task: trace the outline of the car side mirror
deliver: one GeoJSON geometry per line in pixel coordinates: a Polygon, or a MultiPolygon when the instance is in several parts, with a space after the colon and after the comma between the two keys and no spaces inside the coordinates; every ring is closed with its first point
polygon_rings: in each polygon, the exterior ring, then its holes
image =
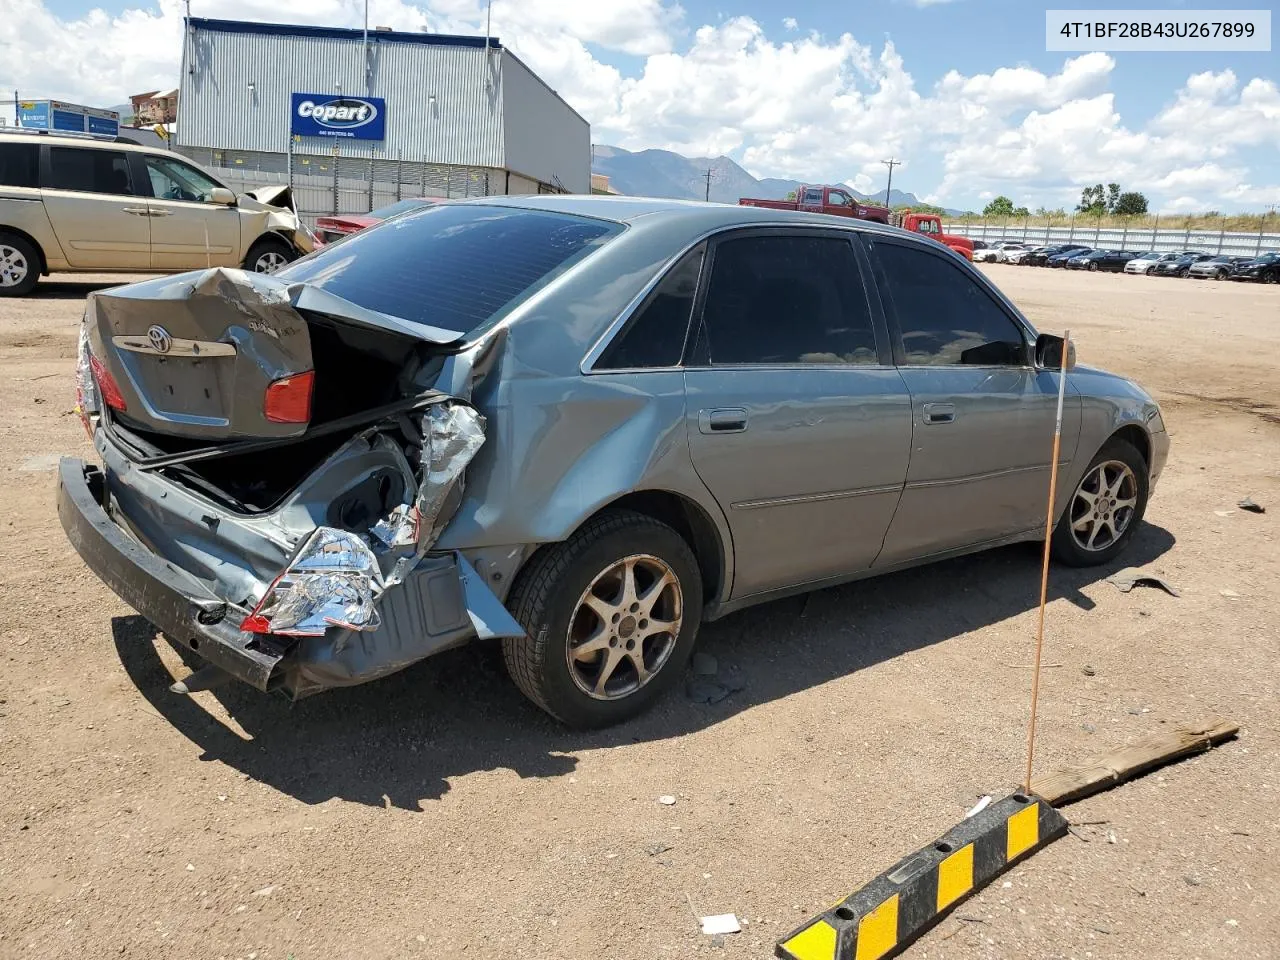
{"type": "MultiPolygon", "coordinates": [[[[1037,367],[1048,370],[1059,370],[1062,366],[1062,353],[1064,342],[1063,338],[1055,335],[1047,334],[1040,334],[1037,338],[1035,345],[1035,360],[1037,367]]],[[[1066,368],[1069,372],[1076,367],[1076,351],[1074,341],[1069,344],[1066,362],[1066,368]]]]}
{"type": "Polygon", "coordinates": [[[235,206],[237,201],[235,193],[230,189],[223,187],[214,187],[210,192],[209,199],[211,203],[226,206],[235,206]]]}

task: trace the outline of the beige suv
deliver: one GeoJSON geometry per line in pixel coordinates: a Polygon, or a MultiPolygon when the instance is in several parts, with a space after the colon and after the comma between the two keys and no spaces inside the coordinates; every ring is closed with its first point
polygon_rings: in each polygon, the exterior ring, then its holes
{"type": "Polygon", "coordinates": [[[55,272],[174,272],[211,266],[231,266],[269,273],[313,249],[312,238],[295,213],[288,186],[270,186],[239,196],[190,161],[170,152],[117,141],[54,134],[0,132],[0,297],[29,294],[40,276],[55,272]]]}

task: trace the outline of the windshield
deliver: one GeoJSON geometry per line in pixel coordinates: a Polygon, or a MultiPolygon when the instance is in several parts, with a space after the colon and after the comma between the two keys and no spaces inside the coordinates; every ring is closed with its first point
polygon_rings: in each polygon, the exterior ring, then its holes
{"type": "Polygon", "coordinates": [[[419,198],[407,198],[387,206],[380,208],[369,213],[368,217],[384,220],[401,213],[416,209],[421,209],[425,204],[429,206],[430,202],[419,198]]]}
{"type": "Polygon", "coordinates": [[[510,310],[576,262],[590,255],[623,230],[619,223],[539,210],[472,203],[430,205],[353,234],[341,243],[325,247],[276,274],[287,283],[306,282],[363,307],[410,321],[470,333],[510,310]]]}

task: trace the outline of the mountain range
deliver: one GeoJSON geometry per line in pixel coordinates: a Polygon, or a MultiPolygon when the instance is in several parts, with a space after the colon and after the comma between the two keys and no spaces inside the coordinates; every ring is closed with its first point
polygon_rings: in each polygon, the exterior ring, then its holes
{"type": "MultiPolygon", "coordinates": [[[[781,200],[800,185],[800,181],[775,178],[757,179],[729,157],[691,158],[666,150],[652,149],[634,152],[607,145],[594,145],[592,172],[609,176],[612,187],[623,194],[678,199],[707,199],[707,173],[711,177],[709,199],[716,202],[733,203],[744,197],[781,200]]],[[[922,203],[914,194],[894,189],[890,194],[890,207],[922,203]]],[[[866,195],[843,183],[850,194],[864,202],[884,204],[884,193],[866,195]]],[[[948,214],[959,215],[960,211],[947,210],[948,214]]]]}

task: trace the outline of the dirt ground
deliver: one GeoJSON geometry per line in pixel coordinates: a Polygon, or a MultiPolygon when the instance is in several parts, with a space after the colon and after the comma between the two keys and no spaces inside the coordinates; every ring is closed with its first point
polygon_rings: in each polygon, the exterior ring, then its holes
{"type": "MultiPolygon", "coordinates": [[[[385,681],[289,705],[239,686],[182,699],[165,688],[185,668],[170,647],[86,570],[63,536],[53,507],[57,455],[91,453],[72,407],[75,336],[88,281],[60,277],[32,299],[0,302],[0,486],[5,549],[0,594],[0,957],[321,958],[657,958],[770,956],[777,937],[948,828],[982,795],[1007,793],[1021,776],[1039,572],[1036,549],[1017,547],[772,604],[708,626],[701,642],[739,692],[712,706],[677,695],[638,723],[592,736],[565,732],[528,705],[505,679],[498,655],[480,646],[450,653],[385,681]],[[700,934],[694,915],[727,912],[743,917],[744,931],[717,941],[700,934]]],[[[910,958],[1275,958],[1280,947],[1280,672],[1280,288],[995,266],[985,268],[1043,330],[1073,329],[1081,360],[1138,377],[1162,402],[1173,439],[1172,457],[1126,565],[1149,565],[1181,590],[1180,599],[1143,587],[1125,595],[1103,580],[1113,570],[1053,571],[1037,768],[1079,761],[1176,722],[1219,714],[1243,725],[1238,742],[1066,809],[1081,837],[1065,837],[962,906],[909,951],[910,958]],[[1269,507],[1262,516],[1236,508],[1245,495],[1269,507]]]]}

